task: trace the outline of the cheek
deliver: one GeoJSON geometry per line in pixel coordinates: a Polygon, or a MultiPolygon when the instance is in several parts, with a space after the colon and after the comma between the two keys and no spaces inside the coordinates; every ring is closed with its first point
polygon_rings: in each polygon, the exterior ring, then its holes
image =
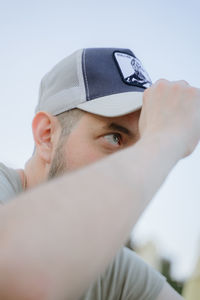
{"type": "Polygon", "coordinates": [[[98,147],[96,147],[96,145],[89,141],[77,139],[69,138],[65,148],[65,156],[68,170],[74,170],[78,168],[89,164],[98,160],[104,156],[98,149],[98,147]]]}

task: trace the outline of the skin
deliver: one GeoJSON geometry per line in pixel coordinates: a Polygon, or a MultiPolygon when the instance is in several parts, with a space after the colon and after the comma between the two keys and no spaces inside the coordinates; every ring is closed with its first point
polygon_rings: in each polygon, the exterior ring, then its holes
{"type": "Polygon", "coordinates": [[[141,109],[130,114],[124,116],[111,118],[94,115],[89,113],[85,113],[78,122],[75,127],[63,143],[60,139],[61,130],[60,125],[56,118],[45,112],[39,112],[35,117],[33,121],[33,134],[36,146],[36,150],[34,155],[27,163],[24,171],[19,169],[21,175],[22,183],[27,182],[26,188],[31,188],[48,179],[50,170],[53,167],[56,171],[54,176],[60,175],[66,172],[73,171],[81,167],[85,166],[116,152],[134,144],[139,140],[139,131],[138,126],[141,109]],[[59,168],[55,166],[59,160],[59,168]]]}
{"type": "MultiPolygon", "coordinates": [[[[191,87],[185,82],[169,82],[161,79],[144,93],[142,110],[139,122],[140,139],[132,146],[128,147],[123,143],[124,151],[111,150],[112,156],[105,155],[105,138],[107,146],[107,135],[111,133],[103,130],[102,134],[94,137],[90,134],[87,141],[93,144],[96,154],[92,157],[93,161],[98,157],[98,162],[92,164],[79,170],[75,171],[76,165],[72,155],[66,143],[64,147],[65,169],[74,171],[20,195],[17,199],[2,208],[0,222],[1,251],[0,260],[1,271],[0,282],[0,299],[20,299],[42,300],[65,299],[78,299],[82,291],[88,287],[90,282],[100,274],[114,256],[116,252],[123,244],[127,236],[169,173],[179,160],[191,154],[200,140],[200,90],[191,87]],[[91,188],[84,188],[89,181],[91,188]],[[91,265],[91,257],[95,258],[91,265]],[[15,285],[16,289],[9,289],[15,285]],[[99,159],[108,156],[104,159],[99,159]]],[[[60,129],[56,118],[41,111],[33,120],[33,131],[36,148],[35,154],[26,164],[25,173],[27,180],[27,188],[33,187],[46,180],[55,157],[60,135],[60,129]]],[[[166,284],[158,299],[171,299],[175,300],[182,299],[166,284]]],[[[78,137],[78,127],[84,120],[84,116],[71,135],[71,145],[73,141],[72,136],[76,131],[78,137]]],[[[91,123],[87,123],[86,127],[92,131],[91,123]]],[[[86,143],[83,148],[88,149],[86,143]]],[[[121,149],[118,144],[117,149],[121,149]]]]}
{"type": "MultiPolygon", "coordinates": [[[[55,177],[88,165],[109,155],[135,144],[140,139],[139,128],[139,121],[141,110],[138,110],[130,114],[119,117],[111,118],[99,116],[88,113],[84,113],[83,117],[79,120],[75,127],[65,140],[60,139],[61,131],[60,125],[56,118],[44,112],[36,114],[33,123],[33,133],[37,147],[34,156],[27,162],[25,170],[18,170],[24,187],[29,188],[39,184],[38,179],[42,182],[49,179],[49,171],[53,168],[55,177]]],[[[166,282],[160,294],[158,295],[157,300],[173,299],[178,300],[184,299],[166,282]]]]}

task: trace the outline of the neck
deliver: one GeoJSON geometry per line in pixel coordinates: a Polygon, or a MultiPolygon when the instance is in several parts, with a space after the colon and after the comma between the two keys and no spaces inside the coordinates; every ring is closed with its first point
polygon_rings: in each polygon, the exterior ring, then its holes
{"type": "Polygon", "coordinates": [[[24,190],[34,187],[43,182],[46,180],[45,171],[44,173],[45,168],[39,160],[34,156],[25,164],[25,166],[24,170],[20,169],[21,170],[17,170],[20,175],[21,180],[22,184],[24,190]]]}
{"type": "Polygon", "coordinates": [[[18,169],[17,172],[19,173],[21,181],[23,188],[23,190],[26,190],[27,188],[27,179],[25,173],[23,169],[18,169]]]}

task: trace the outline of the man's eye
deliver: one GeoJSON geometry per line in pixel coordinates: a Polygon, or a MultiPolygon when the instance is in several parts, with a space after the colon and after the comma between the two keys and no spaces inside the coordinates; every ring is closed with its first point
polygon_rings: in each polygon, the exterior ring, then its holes
{"type": "Polygon", "coordinates": [[[121,145],[121,141],[122,139],[120,134],[115,133],[113,134],[109,134],[104,136],[104,137],[106,140],[106,141],[115,146],[116,145],[121,145]]]}

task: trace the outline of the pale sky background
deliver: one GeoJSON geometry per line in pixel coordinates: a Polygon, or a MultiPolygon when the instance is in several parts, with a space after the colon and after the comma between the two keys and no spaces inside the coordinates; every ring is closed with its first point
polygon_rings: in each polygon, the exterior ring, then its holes
{"type": "MultiPolygon", "coordinates": [[[[90,47],[118,47],[131,48],[144,64],[153,81],[163,77],[172,80],[186,79],[193,86],[200,87],[200,2],[193,0],[178,0],[164,1],[160,0],[120,1],[107,0],[97,1],[45,1],[0,0],[0,155],[0,161],[12,167],[22,167],[32,153],[33,145],[31,130],[31,124],[37,100],[40,79],[53,65],[67,55],[79,48],[90,47]]],[[[177,279],[187,278],[193,269],[200,246],[200,145],[189,158],[183,160],[176,166],[159,192],[144,214],[134,231],[135,240],[141,243],[152,238],[157,242],[162,255],[171,258],[174,264],[173,273],[177,279]]]]}

